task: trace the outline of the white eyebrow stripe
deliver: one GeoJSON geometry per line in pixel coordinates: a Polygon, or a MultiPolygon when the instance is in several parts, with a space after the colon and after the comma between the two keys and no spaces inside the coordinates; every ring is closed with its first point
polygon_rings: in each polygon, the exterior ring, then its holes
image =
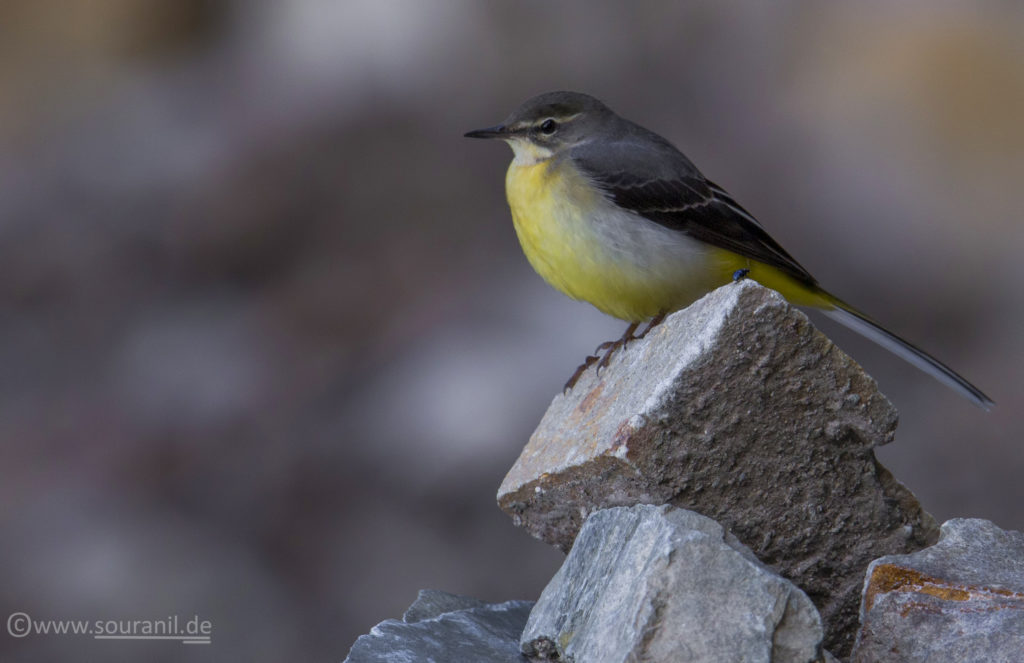
{"type": "Polygon", "coordinates": [[[570,115],[566,116],[552,115],[546,116],[531,126],[538,126],[549,119],[551,119],[560,122],[569,122],[579,117],[583,113],[577,113],[570,115]]]}

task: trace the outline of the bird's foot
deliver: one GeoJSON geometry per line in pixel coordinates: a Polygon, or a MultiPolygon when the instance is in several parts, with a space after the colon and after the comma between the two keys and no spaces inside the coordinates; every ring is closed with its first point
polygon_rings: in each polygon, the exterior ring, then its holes
{"type": "Polygon", "coordinates": [[[603,343],[599,346],[598,351],[604,349],[605,351],[597,365],[597,372],[600,373],[601,368],[605,368],[609,365],[611,356],[617,349],[623,348],[631,341],[637,338],[634,333],[639,325],[637,322],[633,322],[627,328],[621,337],[617,340],[603,343]]]}
{"type": "Polygon", "coordinates": [[[663,311],[650,320],[647,326],[642,333],[634,338],[640,339],[644,338],[652,329],[663,322],[667,315],[667,311],[663,311]]]}
{"type": "Polygon", "coordinates": [[[610,358],[614,351],[625,346],[630,341],[641,337],[634,336],[634,332],[640,323],[631,323],[621,338],[615,341],[609,341],[600,344],[595,351],[594,355],[586,357],[584,363],[580,365],[566,383],[563,389],[563,393],[569,391],[587,369],[596,362],[598,373],[603,368],[607,367],[610,361],[610,358]],[[602,352],[604,353],[600,358],[598,357],[602,352]]]}
{"type": "Polygon", "coordinates": [[[596,356],[587,356],[584,361],[575,371],[565,384],[563,388],[563,394],[566,393],[573,388],[578,380],[586,370],[588,368],[600,359],[596,356]]]}
{"type": "Polygon", "coordinates": [[[607,349],[601,358],[597,365],[597,372],[600,376],[601,369],[607,367],[610,363],[610,359],[615,350],[625,347],[626,343],[625,341],[619,340],[620,341],[613,342],[607,349]]]}

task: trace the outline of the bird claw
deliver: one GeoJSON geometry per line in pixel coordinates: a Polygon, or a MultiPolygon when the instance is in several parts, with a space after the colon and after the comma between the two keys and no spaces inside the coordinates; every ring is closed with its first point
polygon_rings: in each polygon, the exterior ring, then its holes
{"type": "Polygon", "coordinates": [[[617,350],[626,346],[630,341],[642,339],[656,326],[662,322],[666,316],[668,312],[661,312],[651,320],[641,334],[634,335],[639,323],[634,322],[629,325],[622,337],[617,340],[602,342],[595,350],[594,355],[587,356],[585,360],[576,370],[563,387],[563,394],[568,392],[574,386],[585,371],[596,362],[597,366],[596,371],[599,376],[602,369],[608,367],[613,353],[617,350]]]}
{"type": "Polygon", "coordinates": [[[606,368],[610,363],[610,358],[614,351],[621,348],[625,348],[627,341],[621,338],[619,341],[614,342],[609,346],[599,362],[598,362],[596,370],[599,376],[602,368],[606,368]]]}
{"type": "Polygon", "coordinates": [[[571,389],[586,370],[588,368],[596,362],[598,362],[597,371],[599,375],[600,369],[607,367],[610,361],[610,357],[615,350],[625,346],[629,341],[637,338],[634,333],[639,323],[631,323],[621,338],[615,341],[610,341],[600,344],[595,351],[594,355],[587,356],[583,364],[580,365],[566,383],[563,389],[563,393],[567,392],[571,389]],[[598,355],[604,350],[604,355],[600,357],[600,362],[598,355]]]}
{"type": "Polygon", "coordinates": [[[667,315],[667,311],[663,311],[651,319],[647,326],[642,333],[635,337],[637,339],[641,339],[647,336],[647,335],[653,328],[662,323],[667,315]]]}
{"type": "Polygon", "coordinates": [[[582,375],[592,364],[598,360],[598,357],[592,355],[586,357],[584,361],[575,371],[563,387],[563,395],[573,388],[582,375]]]}

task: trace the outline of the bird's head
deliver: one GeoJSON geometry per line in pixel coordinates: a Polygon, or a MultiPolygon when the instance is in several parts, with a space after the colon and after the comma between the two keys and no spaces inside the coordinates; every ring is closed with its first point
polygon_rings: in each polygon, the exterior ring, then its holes
{"type": "Polygon", "coordinates": [[[478,138],[499,138],[509,143],[516,155],[516,160],[525,163],[534,163],[545,160],[558,153],[590,140],[612,125],[618,116],[595,97],[580,93],[560,91],[541,94],[526,101],[515,110],[499,125],[466,133],[465,137],[478,138]]]}

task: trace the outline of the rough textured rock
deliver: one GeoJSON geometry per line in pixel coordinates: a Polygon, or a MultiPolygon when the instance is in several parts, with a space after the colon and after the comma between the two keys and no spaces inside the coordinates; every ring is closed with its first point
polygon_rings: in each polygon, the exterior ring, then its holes
{"type": "Polygon", "coordinates": [[[476,608],[485,608],[491,604],[479,599],[464,596],[438,590],[425,589],[420,590],[415,601],[410,606],[403,615],[402,620],[408,623],[412,623],[434,618],[446,613],[476,608]]]}
{"type": "Polygon", "coordinates": [[[862,607],[862,625],[852,659],[859,663],[884,662],[1024,661],[1024,534],[1000,529],[990,522],[976,519],[954,519],[942,525],[940,542],[915,554],[882,557],[870,565],[865,583],[862,607]]]}
{"type": "Polygon", "coordinates": [[[450,663],[454,661],[473,661],[481,663],[529,663],[519,650],[519,638],[534,602],[512,601],[492,605],[474,599],[432,590],[423,590],[401,620],[387,620],[373,627],[370,633],[359,637],[345,660],[346,663],[450,663]]]}
{"type": "Polygon", "coordinates": [[[554,657],[566,661],[615,663],[640,660],[655,663],[741,661],[775,663],[822,661],[823,629],[816,609],[802,591],[764,566],[737,540],[712,519],[682,509],[641,505],[597,511],[588,518],[567,558],[534,607],[522,638],[523,652],[531,656],[554,657]]]}
{"type": "Polygon", "coordinates": [[[872,379],[778,295],[748,280],[718,289],[686,309],[672,315],[644,339],[628,345],[599,376],[590,369],[568,394],[558,394],[498,492],[499,506],[536,537],[567,550],[588,513],[611,506],[668,503],[696,511],[721,522],[764,561],[798,584],[815,601],[826,625],[826,646],[840,656],[848,654],[855,636],[863,575],[870,561],[883,555],[913,552],[937,540],[937,526],[912,495],[876,461],[872,447],[892,441],[898,415],[872,379]]]}

